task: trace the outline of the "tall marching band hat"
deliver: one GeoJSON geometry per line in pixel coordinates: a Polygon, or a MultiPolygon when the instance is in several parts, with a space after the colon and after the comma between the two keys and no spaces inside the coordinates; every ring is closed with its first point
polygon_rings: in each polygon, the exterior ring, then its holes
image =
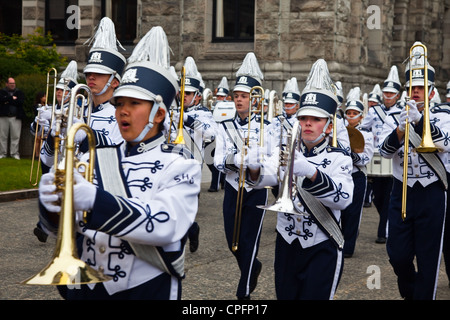
{"type": "Polygon", "coordinates": [[[446,98],[450,98],[450,80],[447,84],[446,89],[446,98]]]}
{"type": "Polygon", "coordinates": [[[77,82],[78,77],[77,62],[73,60],[67,65],[67,66],[65,70],[62,73],[60,79],[57,84],[55,88],[60,89],[67,91],[69,91],[78,84],[78,80],[77,82]]]}
{"type": "MultiPolygon", "coordinates": [[[[411,61],[407,64],[405,72],[405,76],[406,80],[405,87],[409,87],[410,83],[410,71],[412,71],[411,75],[412,81],[412,86],[424,86],[425,74],[424,69],[425,63],[425,59],[423,55],[424,51],[422,47],[417,47],[413,49],[411,61]]],[[[428,86],[434,86],[435,74],[435,70],[427,61],[428,77],[428,86]]],[[[421,42],[416,41],[413,45],[421,44],[421,42]]]]}
{"type": "Polygon", "coordinates": [[[345,111],[350,110],[354,110],[359,111],[361,115],[364,111],[364,105],[360,98],[360,93],[361,95],[360,88],[358,87],[353,87],[349,92],[346,98],[347,102],[346,103],[346,107],[345,111]]]}
{"type": "Polygon", "coordinates": [[[338,81],[334,83],[335,89],[336,87],[336,92],[337,98],[339,102],[339,106],[341,105],[344,99],[343,98],[344,94],[343,93],[342,83],[339,81],[338,81]]]}
{"type": "Polygon", "coordinates": [[[368,99],[368,101],[374,102],[378,104],[381,104],[382,102],[382,92],[379,84],[375,84],[374,88],[373,89],[369,94],[368,99]]]}
{"type": "Polygon", "coordinates": [[[117,45],[122,49],[125,50],[117,39],[116,36],[114,24],[110,18],[104,16],[101,20],[93,37],[87,40],[85,44],[89,42],[92,46],[89,53],[87,64],[82,73],[88,73],[111,74],[120,81],[126,64],[126,59],[122,54],[118,52],[117,45]]]}
{"type": "Polygon", "coordinates": [[[327,63],[322,59],[318,59],[313,65],[306,81],[306,85],[302,92],[300,103],[300,107],[296,115],[297,117],[304,116],[311,116],[331,119],[336,111],[339,102],[336,93],[336,88],[331,78],[328,70],[327,63]]]}
{"type": "Polygon", "coordinates": [[[188,92],[197,92],[201,93],[203,92],[202,87],[202,83],[203,81],[201,75],[198,71],[197,66],[193,57],[189,56],[185,59],[185,61],[184,65],[186,74],[185,75],[185,91],[188,92]]]}
{"type": "Polygon", "coordinates": [[[216,95],[221,96],[228,96],[229,92],[229,88],[227,79],[224,75],[224,77],[222,77],[221,81],[218,86],[216,95]]]}
{"type": "Polygon", "coordinates": [[[170,50],[166,34],[161,26],[155,26],[141,39],[134,49],[128,61],[121,83],[114,92],[111,102],[114,106],[117,97],[127,97],[136,98],[144,100],[153,101],[153,106],[150,113],[147,125],[133,142],[138,142],[142,140],[153,126],[153,120],[159,108],[168,111],[179,89],[179,87],[176,79],[170,70],[170,50]]]}
{"type": "Polygon", "coordinates": [[[114,105],[116,97],[130,97],[157,102],[167,110],[171,105],[179,88],[177,81],[170,69],[170,49],[166,35],[162,27],[156,26],[151,29],[139,42],[128,59],[128,63],[124,72],[121,83],[114,93],[111,101],[114,105]]]}
{"type": "Polygon", "coordinates": [[[256,86],[261,86],[264,78],[263,74],[260,68],[256,57],[253,52],[249,52],[244,59],[242,64],[236,73],[236,81],[234,86],[233,91],[240,91],[249,93],[252,88],[256,86]]]}
{"type": "Polygon", "coordinates": [[[296,77],[293,77],[287,81],[283,91],[283,99],[284,103],[291,103],[295,104],[299,103],[300,99],[300,94],[296,77]]]}
{"type": "Polygon", "coordinates": [[[400,92],[401,86],[401,84],[399,78],[397,66],[395,66],[395,65],[391,67],[389,74],[386,80],[384,81],[383,86],[382,92],[389,92],[396,93],[400,92]]]}

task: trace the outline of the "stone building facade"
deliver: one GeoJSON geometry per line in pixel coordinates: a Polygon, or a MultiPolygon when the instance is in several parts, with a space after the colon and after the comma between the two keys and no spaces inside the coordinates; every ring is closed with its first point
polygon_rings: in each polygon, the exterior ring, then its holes
{"type": "MultiPolygon", "coordinates": [[[[387,76],[392,65],[397,65],[400,72],[400,80],[404,80],[404,61],[412,44],[417,40],[422,41],[428,48],[429,61],[436,70],[437,80],[436,84],[442,95],[450,78],[450,6],[450,0],[364,0],[360,1],[340,0],[330,1],[308,0],[255,0],[254,21],[254,42],[213,42],[212,32],[214,0],[136,0],[136,38],[127,47],[126,55],[131,53],[133,46],[152,26],[159,25],[166,31],[173,54],[171,58],[172,64],[179,70],[187,56],[192,56],[195,60],[207,86],[211,89],[218,84],[222,76],[226,76],[232,87],[235,74],[246,53],[250,51],[255,52],[265,77],[263,87],[282,91],[286,80],[293,76],[297,77],[301,89],[312,64],[321,57],[326,60],[333,79],[343,83],[345,93],[353,86],[360,86],[363,92],[370,92],[376,83],[381,84],[387,76]]],[[[92,34],[110,0],[77,0],[80,11],[80,26],[77,39],[72,44],[58,46],[60,52],[77,61],[82,69],[88,50],[83,44],[92,34]]],[[[45,27],[46,0],[22,0],[22,34],[31,33],[37,27],[45,27]]]]}

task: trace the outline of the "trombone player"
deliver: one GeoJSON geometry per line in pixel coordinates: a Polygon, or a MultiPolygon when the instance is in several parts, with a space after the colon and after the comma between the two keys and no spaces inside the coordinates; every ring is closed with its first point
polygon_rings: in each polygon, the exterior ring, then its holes
{"type": "MultiPolygon", "coordinates": [[[[239,266],[240,274],[236,295],[238,299],[246,300],[250,299],[250,295],[256,287],[258,277],[261,271],[262,264],[257,258],[262,227],[265,211],[256,207],[258,205],[264,205],[267,200],[267,189],[258,190],[253,189],[246,184],[244,189],[238,183],[246,173],[241,170],[243,166],[242,159],[245,148],[258,144],[265,135],[267,130],[260,132],[261,120],[266,126],[268,122],[255,114],[250,106],[251,100],[250,93],[254,87],[260,87],[263,79],[263,74],[254,53],[250,52],[246,56],[240,68],[236,74],[236,81],[232,95],[237,111],[235,118],[221,122],[219,126],[214,159],[214,163],[218,170],[225,174],[225,185],[223,207],[224,228],[228,246],[239,266]],[[240,230],[236,232],[235,224],[240,223],[240,230]],[[239,236],[239,244],[235,245],[235,236],[239,236]],[[242,200],[237,203],[240,195],[242,195],[242,200]],[[248,142],[246,146],[244,140],[248,142]]],[[[264,98],[262,92],[260,99],[264,98]]]]}
{"type": "Polygon", "coordinates": [[[426,55],[426,48],[421,42],[417,42],[411,47],[409,61],[405,71],[406,82],[405,86],[409,92],[409,101],[400,113],[392,113],[387,116],[380,138],[380,153],[384,157],[393,159],[393,174],[394,178],[388,213],[388,238],[386,246],[390,262],[397,277],[400,295],[405,299],[435,299],[437,281],[439,268],[446,203],[447,180],[444,165],[447,160],[447,154],[450,149],[448,145],[448,138],[450,131],[450,114],[437,110],[429,111],[429,101],[433,98],[434,76],[434,69],[428,62],[426,55]],[[435,146],[439,149],[432,153],[424,152],[418,147],[429,135],[432,139],[430,148],[435,146]],[[430,132],[424,129],[429,124],[430,132]],[[414,263],[415,258],[417,262],[417,270],[414,263]],[[403,166],[407,162],[407,169],[403,166]],[[408,144],[408,148],[403,147],[408,144]]]}

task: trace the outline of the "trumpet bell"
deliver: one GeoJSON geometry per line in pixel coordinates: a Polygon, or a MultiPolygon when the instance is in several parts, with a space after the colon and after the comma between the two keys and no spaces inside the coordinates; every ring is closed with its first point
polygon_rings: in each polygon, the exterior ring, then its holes
{"type": "Polygon", "coordinates": [[[280,212],[299,215],[304,215],[304,214],[297,211],[294,207],[293,202],[282,197],[276,199],[272,204],[268,205],[259,205],[257,206],[258,208],[270,211],[276,212],[280,212]]]}

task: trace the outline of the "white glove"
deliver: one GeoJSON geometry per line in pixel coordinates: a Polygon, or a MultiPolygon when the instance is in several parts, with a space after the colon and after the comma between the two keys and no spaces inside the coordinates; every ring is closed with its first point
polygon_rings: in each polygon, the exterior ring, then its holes
{"type": "Polygon", "coordinates": [[[416,102],[417,101],[411,100],[406,103],[409,105],[409,109],[408,113],[409,121],[415,124],[417,124],[420,120],[422,116],[418,109],[416,102]]]}
{"type": "MultiPolygon", "coordinates": [[[[173,123],[177,126],[178,126],[180,116],[180,112],[174,112],[172,119],[173,123]]],[[[187,116],[186,112],[183,112],[183,124],[188,118],[188,114],[187,116]]]]}
{"type": "Polygon", "coordinates": [[[404,132],[406,127],[406,123],[407,121],[415,124],[419,122],[422,116],[420,112],[418,111],[416,102],[415,100],[411,100],[407,102],[408,107],[409,105],[409,109],[407,112],[405,107],[400,113],[399,120],[399,125],[398,127],[400,131],[404,132]]]}
{"type": "Polygon", "coordinates": [[[311,178],[313,177],[317,170],[315,166],[306,159],[302,153],[297,150],[295,152],[295,156],[293,170],[293,174],[297,176],[304,176],[310,179],[311,178]]]}
{"type": "Polygon", "coordinates": [[[39,119],[40,123],[41,121],[45,121],[50,122],[52,114],[52,111],[48,110],[45,106],[41,106],[43,107],[37,108],[38,113],[38,117],[37,115],[36,119],[39,119]]]}
{"type": "Polygon", "coordinates": [[[73,187],[73,203],[75,211],[88,211],[92,209],[94,205],[97,190],[96,186],[89,182],[74,168],[74,179],[75,183],[73,187]]]}
{"type": "Polygon", "coordinates": [[[55,193],[56,189],[54,182],[55,177],[53,172],[50,172],[42,175],[39,185],[39,200],[47,210],[47,211],[56,213],[61,211],[61,206],[59,205],[60,199],[60,195],[55,193]]]}
{"type": "Polygon", "coordinates": [[[261,160],[263,153],[263,151],[261,147],[255,144],[253,145],[246,146],[234,156],[234,162],[235,166],[239,168],[243,165],[243,168],[247,168],[251,170],[258,170],[261,165],[261,160]],[[242,151],[244,154],[243,156],[242,151]]]}

